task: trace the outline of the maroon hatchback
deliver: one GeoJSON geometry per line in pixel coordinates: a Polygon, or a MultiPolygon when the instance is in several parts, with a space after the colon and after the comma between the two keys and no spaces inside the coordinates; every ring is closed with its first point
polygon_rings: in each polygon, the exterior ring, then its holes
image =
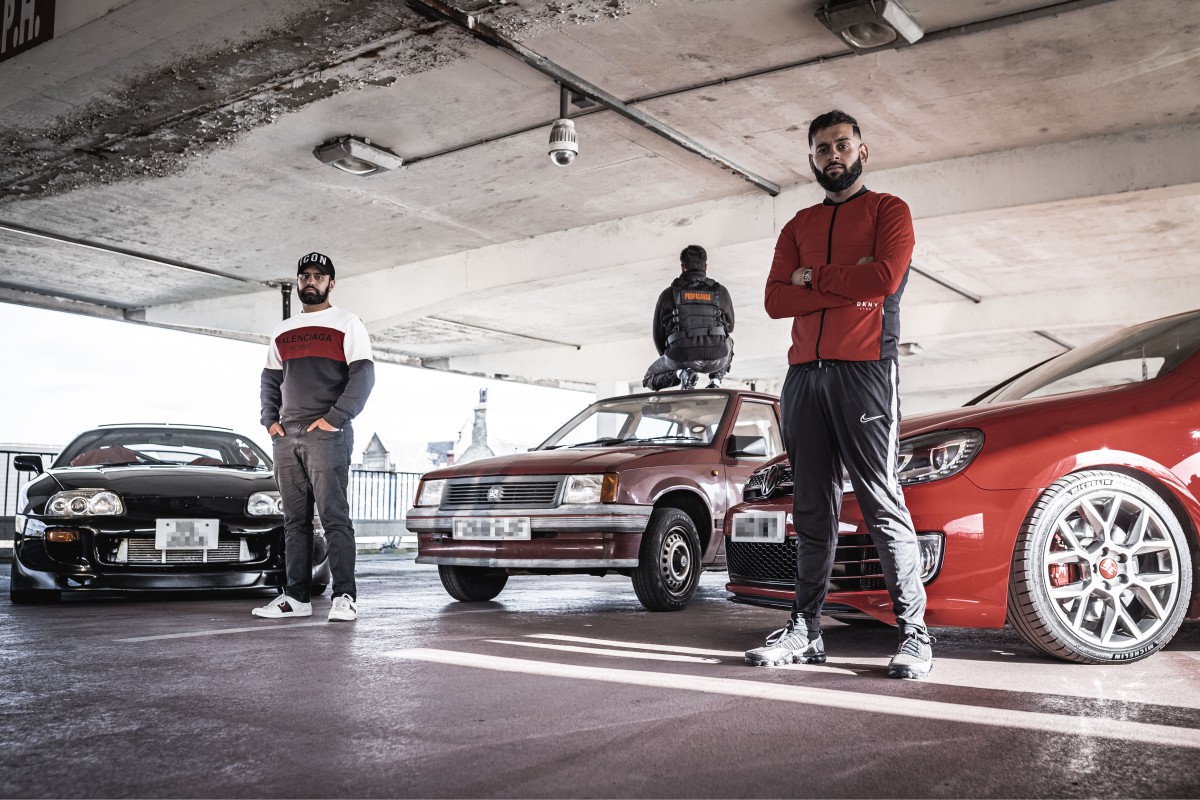
{"type": "Polygon", "coordinates": [[[653,611],[682,610],[694,594],[701,570],[726,567],[722,531],[727,508],[741,500],[742,487],[754,470],[782,452],[777,397],[741,390],[709,389],[631,395],[604,399],[589,406],[531,452],[480,460],[427,473],[423,477],[406,525],[418,535],[418,564],[437,564],[444,588],[459,601],[487,601],[499,595],[511,574],[620,574],[630,576],[641,604],[653,611]]]}

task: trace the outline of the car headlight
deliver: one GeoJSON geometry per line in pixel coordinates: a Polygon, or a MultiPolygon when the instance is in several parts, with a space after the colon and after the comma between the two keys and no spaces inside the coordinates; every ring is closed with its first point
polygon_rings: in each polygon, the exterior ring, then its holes
{"type": "Polygon", "coordinates": [[[445,487],[446,481],[444,480],[422,480],[419,485],[414,502],[414,506],[435,506],[440,505],[442,497],[445,487]]]}
{"type": "Polygon", "coordinates": [[[900,443],[898,454],[898,472],[900,485],[909,485],[933,482],[953,476],[966,468],[981,450],[984,440],[983,432],[975,429],[960,429],[934,433],[913,438],[900,443]]]}
{"type": "Polygon", "coordinates": [[[112,516],[125,514],[123,502],[118,494],[110,490],[94,489],[78,489],[60,492],[53,495],[47,503],[45,515],[55,517],[112,516]]]}
{"type": "Polygon", "coordinates": [[[261,491],[252,493],[248,499],[246,510],[248,516],[283,516],[282,500],[279,491],[261,491]]]}
{"type": "Polygon", "coordinates": [[[618,476],[614,473],[602,474],[572,475],[566,477],[563,495],[563,504],[585,504],[610,503],[615,501],[618,482],[618,476]]]}

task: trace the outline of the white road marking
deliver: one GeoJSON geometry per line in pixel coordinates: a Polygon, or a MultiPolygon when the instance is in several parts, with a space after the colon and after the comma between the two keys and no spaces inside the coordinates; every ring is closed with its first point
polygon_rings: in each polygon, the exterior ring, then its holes
{"type": "Polygon", "coordinates": [[[688,663],[704,663],[713,664],[720,663],[719,659],[650,652],[639,652],[601,648],[506,640],[485,640],[494,643],[553,650],[563,652],[570,652],[601,655],[611,657],[666,661],[688,663]]]}
{"type": "MultiPolygon", "coordinates": [[[[744,661],[745,656],[744,651],[727,651],[679,646],[664,645],[636,642],[628,642],[553,634],[529,634],[526,638],[536,638],[604,645],[610,647],[637,648],[654,652],[690,654],[705,656],[713,656],[719,659],[728,658],[744,661]]],[[[837,674],[856,675],[861,670],[839,667],[833,664],[824,665],[790,665],[774,668],[802,670],[806,672],[819,672],[837,674]]],[[[616,651],[602,650],[589,651],[605,655],[614,655],[616,651]]],[[[716,663],[709,659],[698,659],[703,662],[716,663]]],[[[578,652],[590,652],[585,649],[579,649],[578,652]]]]}
{"type": "Polygon", "coordinates": [[[649,643],[617,641],[604,639],[571,636],[555,634],[529,634],[526,638],[538,638],[551,640],[603,645],[610,647],[636,648],[658,652],[675,653],[721,657],[744,657],[744,653],[740,651],[726,651],[680,646],[662,645],[649,643]]]}
{"type": "Polygon", "coordinates": [[[1055,734],[1138,742],[1162,746],[1200,749],[1200,729],[1175,727],[1099,717],[1031,712],[863,693],[726,678],[668,674],[600,667],[588,667],[425,648],[412,648],[384,652],[386,657],[516,673],[709,693],[804,704],[859,712],[1036,731],[1055,734]]]}
{"type": "Polygon", "coordinates": [[[294,627],[305,627],[329,624],[326,620],[299,623],[293,622],[282,624],[265,624],[260,626],[196,631],[116,639],[115,642],[131,643],[160,640],[222,635],[228,634],[282,630],[294,627]]]}

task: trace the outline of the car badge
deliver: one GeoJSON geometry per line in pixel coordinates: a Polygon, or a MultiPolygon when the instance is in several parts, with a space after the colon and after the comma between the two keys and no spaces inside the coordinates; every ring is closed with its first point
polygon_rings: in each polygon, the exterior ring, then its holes
{"type": "Polygon", "coordinates": [[[496,502],[500,500],[502,495],[501,488],[497,486],[494,486],[488,489],[486,497],[489,502],[496,502]]]}
{"type": "Polygon", "coordinates": [[[763,497],[768,499],[772,497],[780,482],[781,475],[781,471],[778,465],[774,464],[767,468],[762,480],[761,491],[763,497]]]}

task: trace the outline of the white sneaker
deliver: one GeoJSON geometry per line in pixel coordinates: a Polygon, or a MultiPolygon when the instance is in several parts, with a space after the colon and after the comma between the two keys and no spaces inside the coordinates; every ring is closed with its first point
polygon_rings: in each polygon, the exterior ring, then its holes
{"type": "Polygon", "coordinates": [[[347,594],[343,594],[334,598],[328,617],[328,621],[352,621],[356,619],[357,615],[356,601],[347,594]]]}
{"type": "Polygon", "coordinates": [[[272,618],[308,617],[312,615],[312,604],[296,601],[285,594],[281,594],[265,606],[253,609],[252,614],[259,617],[272,618]]]}

